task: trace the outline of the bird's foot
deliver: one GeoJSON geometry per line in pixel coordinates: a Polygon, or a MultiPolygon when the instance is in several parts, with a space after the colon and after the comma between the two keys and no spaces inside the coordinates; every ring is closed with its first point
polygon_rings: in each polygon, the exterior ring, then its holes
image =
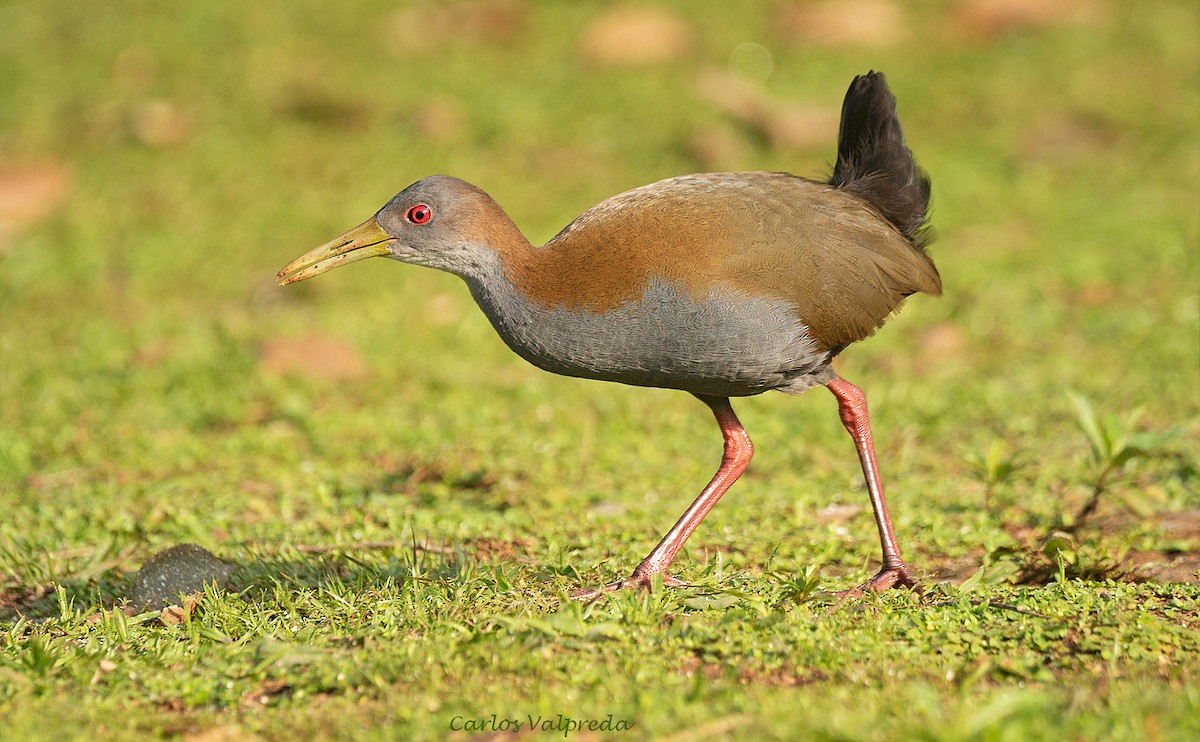
{"type": "MultiPolygon", "coordinates": [[[[570,597],[577,600],[588,601],[594,600],[613,592],[624,589],[639,589],[648,590],[652,589],[653,573],[642,574],[636,571],[631,577],[597,588],[580,589],[571,593],[570,597]]],[[[663,574],[662,579],[662,585],[669,587],[678,587],[687,585],[682,580],[663,574]]]]}
{"type": "Polygon", "coordinates": [[[842,599],[861,596],[865,593],[879,593],[894,587],[903,587],[919,589],[918,583],[911,575],[907,566],[903,562],[899,562],[894,565],[884,567],[871,579],[851,589],[831,592],[831,595],[842,599]]]}

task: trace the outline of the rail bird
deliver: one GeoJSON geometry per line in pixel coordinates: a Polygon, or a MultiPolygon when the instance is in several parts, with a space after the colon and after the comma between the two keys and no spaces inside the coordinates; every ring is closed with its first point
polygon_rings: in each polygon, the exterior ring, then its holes
{"type": "Polygon", "coordinates": [[[281,285],[305,280],[339,266],[377,255],[448,272],[461,277],[507,347],[539,368],[562,375],[689,392],[710,407],[725,441],[721,466],[702,492],[628,578],[577,595],[591,598],[610,590],[648,586],[656,573],[668,585],[683,584],[666,573],[680,548],[749,463],[754,449],[729,400],[775,390],[795,395],[822,384],[837,398],[841,421],[856,445],[882,547],[882,569],[858,589],[878,590],[915,584],[897,543],[878,471],[864,392],[835,373],[831,361],[848,346],[873,334],[911,293],[941,294],[941,277],[926,250],[930,183],[906,144],[891,93],[882,72],[855,77],[844,99],[833,175],[823,182],[777,172],[706,173],[675,177],[618,194],[587,210],[542,247],[533,246],[499,205],[480,188],[454,177],[434,175],[407,186],[365,223],[289,263],[276,277],[281,285]]]}

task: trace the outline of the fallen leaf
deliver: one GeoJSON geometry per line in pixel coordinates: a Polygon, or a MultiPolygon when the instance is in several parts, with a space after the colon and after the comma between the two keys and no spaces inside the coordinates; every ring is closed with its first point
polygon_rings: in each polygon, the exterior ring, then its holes
{"type": "Polygon", "coordinates": [[[697,161],[707,171],[724,171],[742,169],[741,164],[746,162],[751,155],[750,148],[746,141],[734,132],[722,127],[709,127],[698,132],[690,139],[691,152],[697,161]]]}
{"type": "Polygon", "coordinates": [[[797,44],[828,47],[851,46],[875,48],[893,45],[909,35],[909,24],[902,6],[891,0],[823,0],[819,2],[792,2],[781,4],[776,11],[776,26],[787,40],[797,44]]]}
{"type": "Polygon", "coordinates": [[[289,682],[281,678],[274,678],[262,681],[254,688],[248,691],[242,698],[243,706],[250,704],[264,705],[268,703],[274,698],[289,692],[291,688],[289,682]]]}
{"type": "Polygon", "coordinates": [[[865,508],[861,505],[844,503],[834,503],[819,508],[815,513],[817,522],[840,522],[848,520],[861,512],[865,508]]]}
{"type": "Polygon", "coordinates": [[[372,112],[371,106],[364,100],[354,100],[306,85],[302,85],[293,88],[284,95],[277,107],[282,114],[299,121],[329,128],[350,131],[357,131],[365,129],[369,126],[372,112]]]}
{"type": "Polygon", "coordinates": [[[384,24],[389,44],[402,51],[411,52],[424,52],[452,44],[487,42],[511,43],[522,34],[527,24],[528,3],[523,0],[477,1],[424,4],[395,11],[389,15],[384,24]]]}
{"type": "Polygon", "coordinates": [[[193,129],[191,118],[173,103],[159,99],[146,99],[136,103],[129,109],[129,124],[131,132],[138,141],[147,146],[159,149],[178,147],[190,139],[193,129]]]}
{"type": "Polygon", "coordinates": [[[422,317],[432,325],[437,326],[450,326],[458,324],[463,318],[463,302],[458,296],[447,293],[439,293],[431,298],[426,305],[422,317]]]}
{"type": "Polygon", "coordinates": [[[774,147],[789,150],[799,150],[830,146],[834,139],[838,124],[838,114],[832,109],[819,106],[780,105],[772,101],[762,88],[735,75],[720,70],[710,69],[701,73],[696,83],[699,95],[763,137],[774,147]]]}
{"type": "Polygon", "coordinates": [[[260,348],[260,365],[265,372],[278,375],[296,375],[333,381],[364,378],[367,374],[367,366],[355,348],[344,340],[318,335],[309,335],[297,338],[276,338],[265,341],[260,348]]]}
{"type": "Polygon", "coordinates": [[[188,596],[183,605],[169,605],[163,608],[160,614],[160,621],[167,626],[172,626],[184,623],[187,619],[195,610],[198,604],[198,601],[195,596],[188,596]]]}
{"type": "Polygon", "coordinates": [[[1053,25],[1094,24],[1101,22],[1107,17],[1107,9],[1095,0],[961,0],[951,15],[950,26],[966,36],[980,38],[989,38],[1018,31],[1053,25]]]}
{"type": "Polygon", "coordinates": [[[942,322],[925,329],[921,334],[918,341],[921,349],[920,357],[925,361],[936,362],[959,354],[965,345],[965,338],[962,330],[957,324],[950,322],[942,322]]]}
{"type": "Polygon", "coordinates": [[[626,6],[607,9],[587,23],[580,40],[580,50],[585,60],[603,66],[636,66],[666,63],[680,58],[691,48],[694,34],[686,21],[671,12],[658,8],[626,6]]]}
{"type": "Polygon", "coordinates": [[[1087,282],[1079,288],[1076,297],[1079,303],[1087,307],[1101,307],[1112,303],[1115,295],[1114,287],[1109,283],[1100,279],[1087,282]]]}
{"type": "Polygon", "coordinates": [[[839,124],[838,114],[832,109],[821,106],[782,106],[772,110],[764,123],[764,128],[769,140],[778,148],[794,150],[824,147],[832,147],[839,124]]]}
{"type": "Polygon", "coordinates": [[[439,97],[425,102],[415,112],[413,117],[416,128],[421,135],[437,141],[453,141],[461,138],[467,129],[461,105],[451,98],[439,97]]]}
{"type": "Polygon", "coordinates": [[[69,164],[59,161],[43,161],[39,162],[7,163],[0,165],[0,247],[6,235],[14,233],[19,229],[46,219],[60,209],[70,192],[73,180],[73,169],[69,164]]]}
{"type": "Polygon", "coordinates": [[[1111,146],[1117,141],[1118,135],[1110,126],[1079,116],[1069,116],[1043,120],[1034,124],[1021,143],[1022,155],[1028,159],[1052,162],[1063,162],[1080,159],[1111,146]]]}
{"type": "Polygon", "coordinates": [[[219,725],[198,732],[183,734],[183,742],[248,742],[262,738],[235,725],[219,725]]]}
{"type": "Polygon", "coordinates": [[[108,659],[103,659],[98,663],[98,667],[94,672],[90,680],[90,685],[97,685],[104,676],[114,671],[117,667],[116,663],[108,659]]]}
{"type": "Polygon", "coordinates": [[[761,129],[764,121],[769,115],[769,105],[762,90],[743,79],[721,70],[709,68],[701,72],[696,81],[696,88],[701,97],[736,119],[761,129]]]}
{"type": "Polygon", "coordinates": [[[112,73],[114,81],[118,86],[134,93],[140,93],[149,89],[157,78],[157,64],[154,55],[147,46],[140,44],[134,44],[121,51],[114,60],[112,67],[112,73]]]}

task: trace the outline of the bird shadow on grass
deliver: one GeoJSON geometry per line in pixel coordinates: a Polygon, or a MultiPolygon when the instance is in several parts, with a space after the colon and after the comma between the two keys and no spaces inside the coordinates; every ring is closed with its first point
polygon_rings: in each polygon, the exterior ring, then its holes
{"type": "MultiPolygon", "coordinates": [[[[346,596],[376,595],[410,585],[470,583],[488,570],[479,566],[494,560],[523,560],[522,552],[529,544],[482,539],[464,544],[436,545],[393,541],[359,542],[344,544],[255,545],[228,549],[238,553],[237,558],[221,559],[195,544],[181,544],[159,551],[146,560],[138,571],[126,569],[127,558],[98,573],[84,569],[78,576],[68,576],[37,585],[12,584],[0,586],[0,623],[22,620],[40,622],[60,617],[81,616],[94,622],[115,611],[131,617],[161,612],[164,623],[177,623],[194,610],[205,591],[236,597],[248,603],[290,604],[296,595],[308,591],[346,596]],[[364,551],[378,555],[369,561],[362,558],[364,551]],[[380,552],[389,552],[384,560],[377,557],[380,552]]],[[[501,575],[497,587],[505,586],[501,575]]]]}

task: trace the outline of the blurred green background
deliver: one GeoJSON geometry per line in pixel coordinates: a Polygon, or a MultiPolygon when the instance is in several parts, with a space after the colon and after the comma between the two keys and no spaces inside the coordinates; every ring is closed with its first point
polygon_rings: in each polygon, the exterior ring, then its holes
{"type": "MultiPolygon", "coordinates": [[[[67,3],[7,1],[0,5],[0,517],[0,612],[9,628],[0,688],[17,728],[32,730],[47,707],[85,692],[97,662],[115,651],[53,644],[99,628],[65,619],[113,603],[146,555],[189,540],[243,565],[290,548],[372,541],[459,545],[482,572],[511,570],[489,607],[453,599],[474,642],[489,635],[468,616],[544,615],[560,592],[626,574],[710,475],[721,449],[708,412],[685,394],[549,377],[505,349],[456,277],[376,260],[282,290],[273,273],[293,257],[366,218],[408,183],[435,172],[457,175],[486,189],[537,244],[603,197],[662,178],[705,170],[781,170],[823,179],[834,157],[840,99],[854,74],[885,70],[911,147],[933,179],[934,255],[945,281],[944,298],[915,297],[879,335],[844,352],[839,371],[868,392],[902,546],[929,583],[959,584],[985,564],[1009,564],[986,581],[1000,589],[1043,585],[1059,576],[1173,584],[1194,626],[1200,519],[1196,480],[1200,384],[1200,12],[1192,2],[982,0],[722,3],[450,2],[67,3]],[[1106,470],[1104,446],[1068,393],[1083,395],[1103,429],[1129,433],[1133,455],[1106,470]],[[63,653],[38,674],[28,662],[34,641],[63,653]],[[1083,531],[1070,520],[1095,493],[1100,503],[1083,531]],[[54,602],[51,624],[11,623],[54,602]],[[1046,536],[1065,527],[1065,548],[1045,550],[1046,536]]],[[[678,563],[685,580],[721,570],[748,591],[770,569],[792,574],[817,564],[824,589],[844,587],[873,573],[877,549],[855,460],[830,398],[819,390],[798,400],[772,394],[736,403],[759,452],[752,469],[697,533],[678,563]]],[[[231,721],[271,736],[292,725],[334,736],[363,730],[296,715],[304,704],[277,692],[283,715],[248,721],[237,711],[277,667],[268,662],[242,674],[146,650],[171,628],[162,626],[125,642],[146,651],[140,682],[112,680],[71,712],[88,724],[118,708],[147,710],[143,731],[192,731],[231,721]],[[213,672],[230,672],[230,686],[189,696],[213,672]]],[[[824,717],[829,736],[887,736],[853,714],[822,717],[817,696],[867,686],[885,717],[893,685],[822,666],[812,698],[774,706],[778,683],[734,673],[684,700],[649,701],[627,686],[605,688],[652,736],[734,717],[711,735],[777,735],[824,717]]],[[[472,671],[444,670],[439,685],[413,670],[455,643],[406,650],[380,682],[289,680],[336,703],[368,702],[367,730],[439,735],[447,730],[446,689],[510,683],[490,693],[517,708],[571,710],[576,653],[545,692],[522,686],[523,669],[481,661],[472,671]],[[376,708],[420,687],[428,705],[393,718],[376,708]]],[[[1132,690],[1134,712],[1053,701],[1063,733],[1085,734],[1106,713],[1141,725],[1158,694],[1132,690]]],[[[919,725],[966,714],[935,664],[918,671],[935,688],[919,725]]],[[[396,560],[399,548],[315,568],[364,577],[396,560]]],[[[765,661],[750,648],[723,657],[734,669],[765,661]]],[[[1195,709],[1195,644],[1182,682],[1195,709]]],[[[609,650],[636,666],[643,642],[609,650]]],[[[1013,677],[987,667],[981,673],[1002,690],[1013,677]]],[[[1037,719],[1047,708],[1015,705],[1011,714],[1037,719]]],[[[1067,661],[1085,687],[1101,676],[1067,661]]],[[[196,635],[197,653],[224,644],[196,635]]]]}

